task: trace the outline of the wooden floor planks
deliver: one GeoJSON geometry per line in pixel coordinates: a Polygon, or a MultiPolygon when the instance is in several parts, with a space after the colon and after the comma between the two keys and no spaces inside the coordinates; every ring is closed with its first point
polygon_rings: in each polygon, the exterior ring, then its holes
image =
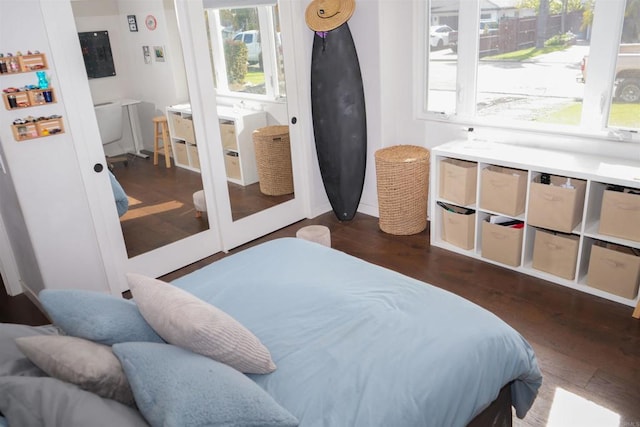
{"type": "MultiPolygon", "coordinates": [[[[279,237],[293,237],[300,227],[313,224],[326,225],[331,229],[332,247],[355,256],[451,291],[493,312],[521,333],[534,346],[544,377],[544,382],[533,408],[524,420],[514,420],[516,427],[546,426],[557,388],[561,388],[620,414],[620,427],[640,427],[640,321],[631,317],[632,308],[493,265],[430,246],[428,230],[412,236],[393,236],[380,231],[375,217],[359,214],[350,222],[340,223],[331,212],[316,218],[299,222],[230,252],[234,253],[263,241],[279,237]]],[[[47,319],[23,296],[8,298],[2,289],[0,293],[0,321],[34,324],[46,323],[47,319]]],[[[170,281],[228,255],[219,253],[163,277],[170,281]]],[[[184,232],[176,218],[167,220],[175,225],[150,224],[159,228],[163,238],[172,239],[184,232]]],[[[129,233],[126,242],[143,247],[149,244],[150,234],[140,231],[129,233]]],[[[193,188],[176,186],[184,194],[178,199],[188,202],[193,188]]],[[[154,182],[138,182],[139,188],[152,191],[154,182]]],[[[152,177],[158,185],[165,182],[151,170],[152,177]]],[[[561,427],[584,427],[569,425],[561,427]]]]}

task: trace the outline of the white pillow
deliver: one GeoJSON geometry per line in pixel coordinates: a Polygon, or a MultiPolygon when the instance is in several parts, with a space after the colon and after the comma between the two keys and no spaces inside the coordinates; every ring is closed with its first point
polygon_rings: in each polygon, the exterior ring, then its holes
{"type": "Polygon", "coordinates": [[[40,335],[16,338],[16,344],[29,360],[49,375],[63,381],[74,384],[83,389],[102,397],[112,399],[132,406],[134,402],[133,394],[119,360],[112,352],[111,347],[76,337],[57,335],[40,335]]]}
{"type": "Polygon", "coordinates": [[[256,336],[227,313],[183,290],[165,282],[138,274],[128,273],[127,278],[132,295],[142,315],[160,337],[169,343],[203,355],[230,366],[243,373],[264,374],[273,372],[276,368],[269,351],[256,336]]]}

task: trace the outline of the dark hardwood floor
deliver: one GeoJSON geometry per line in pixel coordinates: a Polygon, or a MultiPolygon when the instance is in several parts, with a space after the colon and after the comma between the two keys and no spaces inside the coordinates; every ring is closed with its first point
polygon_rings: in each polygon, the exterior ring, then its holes
{"type": "MultiPolygon", "coordinates": [[[[151,158],[145,159],[130,156],[128,163],[114,163],[113,172],[127,194],[130,202],[129,210],[120,219],[124,239],[129,257],[133,257],[205,230],[209,227],[206,215],[196,219],[193,201],[193,193],[203,188],[201,175],[197,172],[178,167],[166,168],[162,154],[156,167],[151,158]]],[[[260,192],[259,183],[243,186],[229,182],[228,189],[232,203],[232,219],[237,220],[293,198],[292,194],[277,196],[266,196],[260,192]]]]}
{"type": "MultiPolygon", "coordinates": [[[[544,377],[543,385],[534,406],[525,419],[513,421],[516,426],[605,427],[612,425],[623,427],[640,427],[640,321],[632,318],[632,308],[486,263],[429,246],[428,230],[412,236],[393,236],[379,231],[377,218],[359,214],[351,222],[339,222],[331,212],[312,219],[304,220],[233,250],[231,254],[270,239],[293,236],[300,227],[313,224],[327,225],[331,231],[332,246],[336,249],[448,290],[472,301],[496,314],[524,336],[534,346],[544,377]],[[568,401],[561,396],[569,396],[576,400],[584,399],[620,415],[619,423],[605,424],[590,414],[589,410],[568,401]],[[569,411],[574,417],[585,416],[588,422],[563,421],[557,410],[569,411]]],[[[33,324],[46,323],[46,318],[23,296],[8,298],[0,285],[0,321],[33,324]]],[[[170,281],[230,254],[219,253],[162,277],[170,281]]],[[[174,228],[166,228],[165,234],[178,233],[174,228]]]]}

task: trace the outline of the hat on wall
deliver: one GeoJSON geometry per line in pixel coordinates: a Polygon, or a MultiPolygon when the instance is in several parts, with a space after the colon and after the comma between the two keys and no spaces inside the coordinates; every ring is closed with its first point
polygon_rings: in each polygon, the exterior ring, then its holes
{"type": "Polygon", "coordinates": [[[315,31],[329,31],[339,27],[347,21],[352,16],[355,9],[355,0],[313,0],[307,7],[305,15],[306,22],[309,28],[315,31]]]}

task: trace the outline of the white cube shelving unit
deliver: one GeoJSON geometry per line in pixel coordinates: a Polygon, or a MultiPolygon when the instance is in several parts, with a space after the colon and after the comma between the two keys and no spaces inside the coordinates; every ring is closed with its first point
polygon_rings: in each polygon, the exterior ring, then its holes
{"type": "MultiPolygon", "coordinates": [[[[610,184],[640,190],[640,163],[634,160],[551,150],[520,145],[474,140],[458,140],[431,149],[430,214],[431,221],[430,232],[431,245],[488,262],[630,306],[637,306],[640,297],[630,299],[586,285],[591,249],[595,242],[611,243],[639,250],[640,242],[599,233],[600,215],[604,191],[610,184]],[[528,223],[529,198],[532,182],[542,174],[547,174],[578,179],[586,181],[586,188],[580,223],[570,232],[579,238],[575,278],[570,280],[535,269],[532,265],[535,233],[537,228],[528,223]],[[492,261],[482,256],[482,222],[492,214],[504,214],[483,209],[478,205],[481,198],[481,170],[493,165],[523,170],[527,172],[526,204],[525,212],[513,218],[525,222],[520,265],[515,267],[492,261]],[[441,160],[454,159],[477,163],[476,203],[462,207],[476,211],[474,241],[472,249],[463,249],[444,241],[442,231],[442,209],[436,202],[457,204],[440,196],[440,174],[441,160]]],[[[628,227],[640,227],[640,224],[629,224],[628,227]]]]}

